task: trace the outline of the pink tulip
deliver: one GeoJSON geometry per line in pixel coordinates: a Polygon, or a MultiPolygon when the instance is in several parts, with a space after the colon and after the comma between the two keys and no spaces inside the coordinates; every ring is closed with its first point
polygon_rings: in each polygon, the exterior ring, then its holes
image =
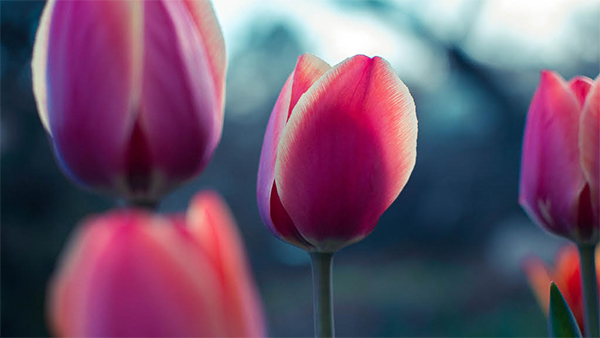
{"type": "Polygon", "coordinates": [[[213,192],[203,192],[195,197],[186,216],[180,215],[161,217],[138,210],[117,211],[87,220],[72,240],[50,285],[49,294],[49,319],[54,333],[60,336],[81,337],[101,336],[108,337],[205,337],[253,337],[265,335],[263,315],[257,291],[252,279],[242,242],[226,204],[213,192]]]}
{"type": "Polygon", "coordinates": [[[178,185],[194,177],[206,166],[220,139],[223,117],[225,65],[225,49],[222,35],[210,2],[190,0],[130,1],[61,1],[49,0],[44,9],[36,36],[32,63],[33,85],[40,118],[50,137],[57,159],[67,176],[86,187],[132,200],[155,201],[178,185]]]}
{"type": "Polygon", "coordinates": [[[579,243],[595,243],[599,242],[600,218],[600,209],[599,168],[600,148],[599,134],[600,124],[599,114],[600,88],[598,77],[595,81],[585,77],[576,77],[566,83],[556,72],[542,71],[540,84],[533,98],[529,111],[523,144],[519,201],[532,219],[552,233],[569,238],[579,243]]]}
{"type": "Polygon", "coordinates": [[[384,59],[378,57],[370,58],[363,55],[354,56],[333,67],[313,55],[307,54],[300,57],[295,69],[288,79],[271,114],[262,149],[258,177],[258,203],[262,220],[274,234],[281,239],[308,251],[334,252],[347,245],[359,241],[371,232],[382,214],[396,198],[407,182],[415,163],[416,155],[417,123],[414,102],[407,88],[384,59]]]}

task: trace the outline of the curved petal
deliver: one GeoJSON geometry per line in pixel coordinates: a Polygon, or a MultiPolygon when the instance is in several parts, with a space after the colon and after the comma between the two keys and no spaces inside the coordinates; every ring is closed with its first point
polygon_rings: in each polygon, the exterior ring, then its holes
{"type": "Polygon", "coordinates": [[[76,237],[77,246],[82,249],[67,253],[73,259],[59,270],[59,277],[51,290],[51,309],[62,314],[62,328],[59,332],[72,336],[136,336],[155,337],[224,336],[229,323],[222,315],[218,272],[213,267],[208,256],[196,243],[178,219],[171,221],[138,212],[118,212],[109,215],[83,229],[85,242],[76,237]],[[102,235],[104,245],[94,245],[98,238],[91,236],[102,235]],[[63,280],[70,280],[71,284],[65,284],[63,280]]]}
{"type": "Polygon", "coordinates": [[[197,194],[193,199],[188,210],[187,221],[189,231],[199,242],[201,246],[205,248],[220,273],[220,281],[224,290],[223,303],[227,311],[223,317],[229,319],[229,323],[227,335],[231,337],[262,337],[266,335],[260,299],[249,268],[243,243],[232,215],[226,204],[217,193],[208,191],[197,194]]]}
{"type": "Polygon", "coordinates": [[[586,179],[589,185],[592,209],[595,216],[593,227],[595,228],[596,238],[600,227],[600,135],[600,77],[597,77],[587,97],[581,116],[580,126],[579,145],[581,156],[581,166],[586,179]]]}
{"type": "Polygon", "coordinates": [[[153,175],[162,178],[160,186],[153,187],[154,194],[166,193],[175,185],[191,178],[206,166],[215,149],[221,134],[222,122],[222,114],[216,94],[209,57],[205,52],[202,37],[198,31],[191,15],[184,3],[177,1],[146,1],[144,5],[144,25],[143,84],[139,120],[140,126],[147,140],[150,158],[156,171],[153,175]]]}
{"type": "MultiPolygon", "coordinates": [[[[140,48],[136,41],[135,17],[139,15],[135,2],[123,1],[59,1],[54,3],[48,39],[47,62],[47,85],[48,123],[59,161],[63,167],[74,179],[93,187],[111,189],[114,185],[114,177],[122,171],[128,137],[134,121],[131,97],[135,82],[134,78],[136,49],[140,48]]],[[[35,77],[44,77],[37,72],[43,72],[44,66],[41,60],[35,77]]],[[[41,58],[43,45],[39,45],[37,58],[41,58]]],[[[41,34],[38,44],[45,43],[41,34]]]]}
{"type": "Polygon", "coordinates": [[[580,107],[583,107],[588,93],[592,86],[593,82],[590,78],[583,76],[577,76],[573,78],[568,82],[569,87],[574,94],[578,101],[580,107]]]}
{"type": "Polygon", "coordinates": [[[205,53],[208,57],[214,83],[214,87],[216,90],[217,100],[220,104],[219,113],[223,113],[225,83],[225,79],[227,64],[225,44],[221,29],[210,0],[185,0],[185,3],[192,16],[192,18],[202,38],[205,53]]]}
{"type": "Polygon", "coordinates": [[[280,141],[275,169],[275,179],[282,203],[300,233],[320,251],[335,251],[344,246],[359,240],[371,232],[380,216],[396,198],[406,183],[414,166],[416,155],[417,121],[414,104],[411,95],[386,61],[378,57],[372,59],[361,55],[349,59],[333,68],[322,77],[301,97],[293,111],[280,141]]]}
{"type": "Polygon", "coordinates": [[[558,75],[550,71],[543,71],[540,84],[533,99],[529,110],[523,144],[519,202],[534,220],[556,234],[577,239],[577,220],[578,198],[586,183],[581,170],[578,144],[580,109],[577,99],[563,79],[558,75]]]}
{"type": "Polygon", "coordinates": [[[47,103],[47,69],[48,43],[50,32],[50,21],[56,0],[49,0],[46,4],[42,12],[35,38],[33,49],[32,61],[31,62],[33,91],[40,119],[46,131],[51,134],[49,124],[48,110],[47,103]]]}
{"type": "Polygon", "coordinates": [[[306,241],[298,231],[280,201],[275,182],[275,164],[277,156],[277,151],[281,135],[294,106],[299,99],[331,66],[312,54],[305,54],[300,57],[296,66],[283,88],[271,114],[265,135],[259,164],[257,197],[260,214],[263,221],[274,235],[300,248],[311,251],[313,246],[306,241]]]}

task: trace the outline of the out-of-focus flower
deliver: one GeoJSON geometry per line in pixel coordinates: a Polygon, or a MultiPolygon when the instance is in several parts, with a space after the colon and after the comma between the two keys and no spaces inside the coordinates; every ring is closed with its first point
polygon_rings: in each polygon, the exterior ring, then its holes
{"type": "Polygon", "coordinates": [[[33,88],[41,121],[49,135],[58,161],[68,177],[84,186],[131,200],[155,201],[181,183],[194,177],[206,166],[219,141],[222,128],[226,60],[224,43],[221,31],[209,1],[160,0],[156,1],[59,1],[49,0],[44,9],[36,36],[32,62],[33,88]]]}
{"type": "Polygon", "coordinates": [[[598,77],[595,81],[585,77],[576,77],[566,83],[556,72],[542,71],[540,84],[533,98],[529,111],[523,144],[519,202],[534,221],[556,235],[566,237],[579,243],[595,243],[599,242],[600,218],[600,197],[599,180],[600,142],[599,138],[600,120],[599,116],[600,88],[598,77]]]}
{"type": "Polygon", "coordinates": [[[49,317],[51,326],[56,335],[78,337],[101,336],[162,337],[231,336],[236,337],[265,336],[261,304],[247,262],[242,242],[228,208],[216,193],[209,192],[199,193],[192,202],[186,216],[161,217],[138,210],[117,211],[87,220],[73,239],[50,285],[49,294],[49,317]]]}
{"type": "Polygon", "coordinates": [[[378,57],[370,58],[363,55],[354,56],[333,67],[313,55],[306,54],[300,57],[295,69],[284,86],[270,117],[263,144],[258,176],[258,203],[262,220],[276,236],[307,251],[334,252],[349,244],[359,241],[371,232],[382,214],[397,197],[409,178],[415,163],[416,155],[417,125],[414,102],[407,88],[384,59],[378,57]]]}
{"type": "MultiPolygon", "coordinates": [[[[524,268],[531,287],[537,299],[545,314],[548,315],[550,288],[550,282],[554,281],[559,288],[562,294],[572,311],[582,331],[584,330],[584,311],[583,313],[584,301],[582,292],[581,281],[580,262],[577,248],[573,245],[567,245],[558,252],[555,258],[554,268],[548,268],[545,263],[536,257],[530,257],[525,261],[524,268]]],[[[598,279],[600,282],[600,251],[596,249],[596,267],[598,279]]]]}

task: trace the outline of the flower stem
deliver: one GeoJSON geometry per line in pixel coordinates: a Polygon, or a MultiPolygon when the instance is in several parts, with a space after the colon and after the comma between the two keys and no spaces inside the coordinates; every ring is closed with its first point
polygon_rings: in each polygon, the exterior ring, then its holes
{"type": "Polygon", "coordinates": [[[585,311],[585,337],[600,337],[600,329],[599,325],[600,321],[599,309],[598,286],[596,273],[595,252],[596,244],[580,244],[579,247],[580,260],[581,264],[582,287],[584,299],[585,311]]]}
{"type": "Polygon", "coordinates": [[[332,274],[333,253],[314,252],[310,254],[311,260],[313,283],[313,301],[315,329],[315,337],[334,337],[333,309],[332,274]]]}

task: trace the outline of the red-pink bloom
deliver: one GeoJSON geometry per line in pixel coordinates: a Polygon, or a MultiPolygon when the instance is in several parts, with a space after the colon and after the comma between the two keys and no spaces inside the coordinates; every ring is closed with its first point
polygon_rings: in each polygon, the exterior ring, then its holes
{"type": "Polygon", "coordinates": [[[49,0],[44,9],[36,37],[32,62],[33,88],[41,120],[51,139],[56,156],[62,168],[71,179],[90,188],[129,199],[156,200],[183,182],[193,178],[205,167],[218,143],[222,131],[225,70],[226,66],[224,41],[210,1],[178,0],[136,1],[61,1],[49,0]]]}
{"type": "Polygon", "coordinates": [[[599,114],[600,88],[598,77],[595,81],[585,77],[576,77],[566,83],[556,72],[542,71],[540,84],[533,98],[529,111],[523,144],[519,202],[534,221],[553,233],[573,240],[580,243],[595,243],[599,242],[600,218],[600,200],[599,177],[600,142],[599,137],[600,121],[599,114]]]}
{"type": "Polygon", "coordinates": [[[357,55],[333,67],[313,55],[306,54],[300,57],[295,69],[285,84],[272,112],[266,132],[261,156],[258,177],[258,203],[262,220],[277,237],[308,251],[334,252],[347,245],[359,241],[371,232],[382,214],[397,197],[409,178],[415,163],[416,155],[417,123],[414,102],[407,88],[383,58],[357,55]]]}
{"type": "MultiPolygon", "coordinates": [[[[553,267],[548,267],[543,261],[536,257],[532,257],[525,261],[524,268],[532,290],[544,312],[547,316],[550,302],[550,284],[553,280],[559,288],[575,317],[582,331],[584,328],[584,302],[582,290],[579,254],[576,246],[572,245],[567,245],[560,250],[556,255],[553,267]]],[[[599,278],[600,276],[600,251],[596,249],[596,271],[599,278]]]]}
{"type": "Polygon", "coordinates": [[[253,337],[265,335],[263,316],[259,298],[247,262],[242,242],[228,208],[216,193],[205,192],[197,195],[192,202],[187,214],[162,217],[139,210],[117,211],[89,219],[84,223],[72,240],[50,285],[49,294],[49,320],[54,333],[60,336],[85,337],[95,336],[116,337],[189,337],[208,336],[253,337]]]}

